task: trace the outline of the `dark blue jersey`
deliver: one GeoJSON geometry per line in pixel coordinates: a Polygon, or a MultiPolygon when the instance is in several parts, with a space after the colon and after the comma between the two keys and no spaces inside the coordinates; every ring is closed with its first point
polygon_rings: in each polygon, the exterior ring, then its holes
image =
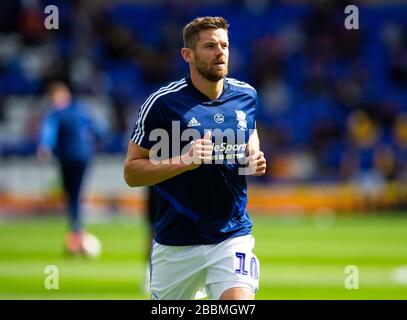
{"type": "Polygon", "coordinates": [[[95,126],[89,113],[85,106],[76,103],[72,103],[68,107],[61,109],[52,109],[45,117],[41,129],[40,144],[52,150],[55,155],[63,162],[76,161],[89,161],[92,155],[94,147],[95,126]]]}
{"type": "Polygon", "coordinates": [[[241,161],[245,158],[247,145],[249,137],[255,127],[255,120],[258,108],[257,92],[249,85],[234,79],[226,78],[221,96],[215,100],[210,99],[195,88],[190,79],[190,77],[170,84],[151,95],[141,107],[138,119],[130,139],[139,146],[150,150],[160,146],[164,147],[160,150],[162,158],[171,158],[180,154],[190,141],[203,137],[206,131],[211,130],[214,149],[211,164],[202,164],[196,169],[185,172],[155,185],[154,189],[156,202],[156,218],[154,224],[154,238],[159,243],[169,245],[186,245],[218,243],[228,238],[251,233],[252,222],[246,210],[247,195],[246,177],[238,172],[245,166],[241,161]],[[162,136],[163,132],[168,132],[168,138],[162,136]]]}

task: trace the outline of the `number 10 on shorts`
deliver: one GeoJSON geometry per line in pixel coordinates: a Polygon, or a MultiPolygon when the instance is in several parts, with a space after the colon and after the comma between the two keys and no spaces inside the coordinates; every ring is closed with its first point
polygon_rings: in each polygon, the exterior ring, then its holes
{"type": "MultiPolygon", "coordinates": [[[[239,266],[235,271],[235,273],[243,275],[247,275],[249,271],[245,270],[246,260],[246,254],[241,252],[236,252],[236,254],[235,254],[239,261],[238,262],[238,266],[239,266]]],[[[255,257],[250,258],[250,276],[254,279],[258,279],[258,273],[257,262],[255,257]]]]}

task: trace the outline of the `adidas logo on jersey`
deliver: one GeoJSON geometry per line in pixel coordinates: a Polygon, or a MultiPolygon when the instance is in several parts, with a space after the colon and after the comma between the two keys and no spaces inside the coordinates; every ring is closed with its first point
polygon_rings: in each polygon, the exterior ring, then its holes
{"type": "Polygon", "coordinates": [[[187,127],[194,127],[201,126],[201,124],[197,121],[195,117],[194,117],[188,122],[187,127]]]}

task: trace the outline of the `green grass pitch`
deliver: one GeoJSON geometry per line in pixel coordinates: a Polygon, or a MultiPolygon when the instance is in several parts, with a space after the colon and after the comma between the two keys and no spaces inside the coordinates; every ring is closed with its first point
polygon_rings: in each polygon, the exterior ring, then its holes
{"type": "MultiPolygon", "coordinates": [[[[256,298],[261,300],[278,299],[407,299],[407,215],[387,213],[383,215],[356,216],[348,215],[343,217],[319,219],[308,217],[273,217],[253,216],[254,224],[253,232],[256,239],[255,253],[260,258],[260,288],[256,298]],[[345,289],[345,268],[349,265],[357,266],[359,273],[359,289],[345,289]]],[[[97,223],[89,223],[89,230],[100,238],[103,246],[103,254],[97,261],[63,256],[62,239],[67,224],[62,216],[48,218],[34,218],[14,220],[6,219],[0,220],[0,299],[149,299],[142,289],[145,270],[144,253],[146,242],[145,224],[140,218],[121,216],[97,223]],[[47,290],[44,286],[46,275],[44,270],[47,265],[56,265],[59,270],[59,290],[47,290]]]]}

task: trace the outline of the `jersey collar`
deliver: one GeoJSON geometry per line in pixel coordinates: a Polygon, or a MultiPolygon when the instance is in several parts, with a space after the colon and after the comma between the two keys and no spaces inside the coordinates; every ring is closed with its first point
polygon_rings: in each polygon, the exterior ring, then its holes
{"type": "Polygon", "coordinates": [[[229,86],[229,85],[227,80],[225,76],[224,82],[224,86],[221,94],[218,98],[213,100],[208,97],[196,88],[193,84],[191,80],[190,76],[189,76],[185,78],[188,85],[188,88],[193,95],[200,99],[202,103],[209,105],[214,105],[222,102],[224,99],[228,90],[229,86]]]}

